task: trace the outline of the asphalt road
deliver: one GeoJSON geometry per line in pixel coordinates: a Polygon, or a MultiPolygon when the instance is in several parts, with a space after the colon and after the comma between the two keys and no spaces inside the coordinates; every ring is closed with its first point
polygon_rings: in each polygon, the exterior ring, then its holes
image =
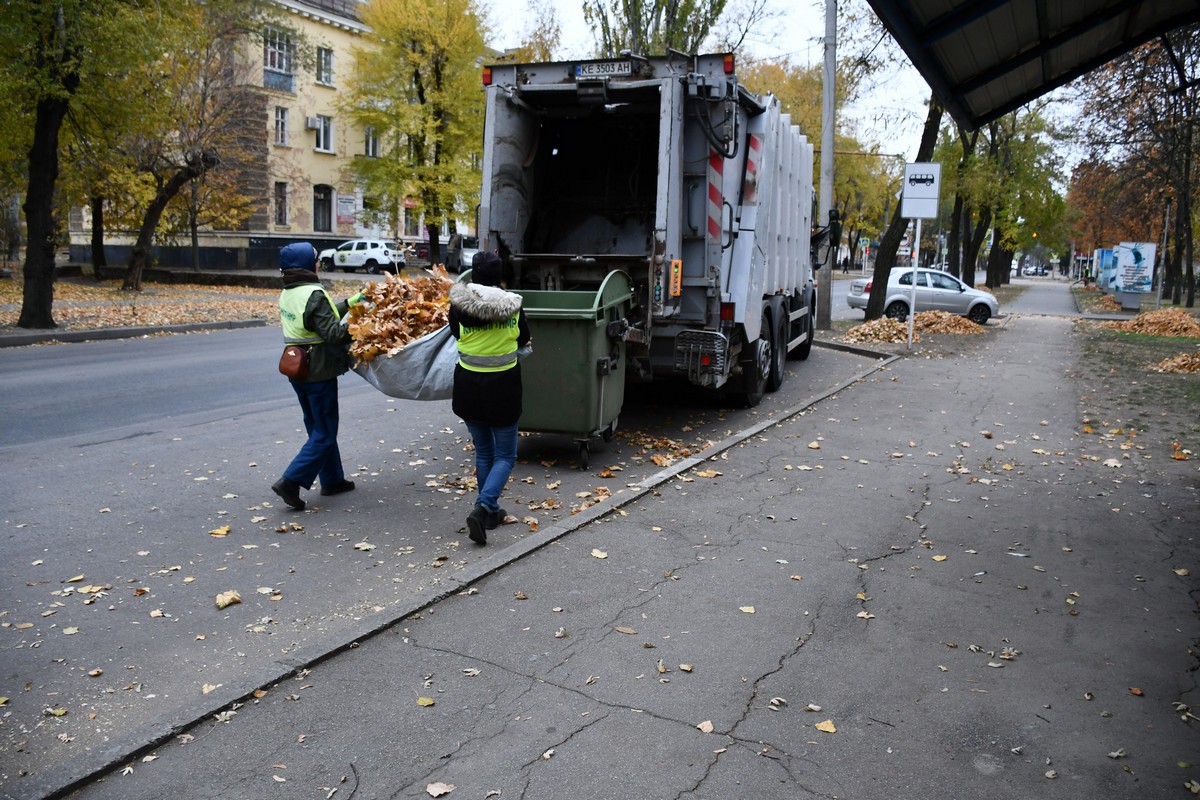
{"type": "MultiPolygon", "coordinates": [[[[113,770],[70,795],[81,800],[235,797],[328,798],[464,797],[709,798],[1152,798],[1186,796],[1185,782],[1198,779],[1200,735],[1187,713],[1196,695],[1196,466],[1078,426],[1079,390],[1070,375],[1078,342],[1070,319],[1026,314],[948,346],[919,350],[829,395],[801,413],[736,438],[606,514],[581,518],[571,532],[487,571],[329,658],[310,663],[297,654],[293,673],[176,731],[161,727],[159,746],[112,760],[113,770]]],[[[243,607],[209,623],[214,639],[255,623],[260,609],[243,607]]],[[[279,542],[287,561],[330,540],[299,537],[279,542]]],[[[171,687],[184,692],[222,670],[186,671],[171,687]]],[[[69,717],[51,730],[76,733],[88,727],[69,717]]]]}
{"type": "Polygon", "coordinates": [[[152,740],[161,728],[189,724],[299,664],[320,658],[554,537],[583,518],[635,496],[642,482],[743,429],[778,419],[875,367],[878,359],[820,347],[807,362],[789,362],[789,381],[755,409],[735,409],[678,387],[631,392],[613,443],[594,442],[590,470],[575,470],[576,445],[571,437],[536,434],[521,439],[519,464],[505,502],[522,520],[493,532],[487,549],[473,548],[461,531],[473,499],[467,481],[474,467],[465,431],[445,401],[421,403],[387,399],[354,374],[341,378],[341,450],[356,492],[328,499],[309,493],[309,511],[294,514],[268,489],[303,440],[294,394],[274,369],[279,346],[275,327],[0,350],[0,415],[5,421],[4,553],[0,601],[0,696],[10,697],[0,727],[6,741],[0,788],[10,796],[39,796],[94,770],[106,760],[152,740]],[[215,608],[216,594],[238,589],[242,602],[223,611],[215,608]],[[60,719],[45,709],[67,710],[60,719]]]}

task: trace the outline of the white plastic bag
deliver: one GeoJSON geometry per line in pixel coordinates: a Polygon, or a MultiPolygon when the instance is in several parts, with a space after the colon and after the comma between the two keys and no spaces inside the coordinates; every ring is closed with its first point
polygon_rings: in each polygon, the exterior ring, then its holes
{"type": "Polygon", "coordinates": [[[400,352],[389,356],[378,356],[368,363],[359,363],[353,370],[382,393],[391,397],[413,400],[443,400],[452,398],[455,365],[458,357],[457,344],[447,325],[407,344],[400,352]]]}

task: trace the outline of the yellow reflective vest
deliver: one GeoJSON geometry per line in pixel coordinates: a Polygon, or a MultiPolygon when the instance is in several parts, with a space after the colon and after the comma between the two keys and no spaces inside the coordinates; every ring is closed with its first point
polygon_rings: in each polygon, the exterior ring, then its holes
{"type": "Polygon", "coordinates": [[[459,355],[458,364],[468,370],[479,372],[500,372],[513,368],[517,362],[517,340],[519,332],[519,310],[506,319],[486,323],[478,327],[470,327],[460,322],[457,343],[459,355]]]}
{"type": "Polygon", "coordinates": [[[321,292],[329,303],[336,319],[340,316],[332,299],[320,284],[303,284],[282,290],[279,300],[280,318],[284,336],[285,344],[315,344],[323,341],[320,335],[306,328],[304,322],[304,313],[312,293],[321,292]]]}

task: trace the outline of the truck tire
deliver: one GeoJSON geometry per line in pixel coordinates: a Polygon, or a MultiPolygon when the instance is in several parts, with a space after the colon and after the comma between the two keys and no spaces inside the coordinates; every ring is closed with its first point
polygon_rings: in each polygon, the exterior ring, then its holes
{"type": "MultiPolygon", "coordinates": [[[[771,351],[770,366],[766,386],[767,392],[776,392],[783,384],[786,377],[785,370],[786,366],[788,337],[789,329],[787,308],[783,301],[772,302],[771,309],[771,351]]],[[[764,324],[768,320],[764,317],[764,324]]]]}
{"type": "MultiPolygon", "coordinates": [[[[734,392],[739,402],[750,408],[756,407],[762,400],[766,390],[771,367],[771,346],[770,339],[760,337],[748,347],[753,357],[743,362],[740,388],[734,392]]],[[[770,335],[768,328],[764,327],[763,332],[770,335]]]]}
{"type": "Polygon", "coordinates": [[[372,275],[376,275],[379,274],[379,268],[378,264],[374,259],[370,259],[365,264],[367,272],[372,275]]]}

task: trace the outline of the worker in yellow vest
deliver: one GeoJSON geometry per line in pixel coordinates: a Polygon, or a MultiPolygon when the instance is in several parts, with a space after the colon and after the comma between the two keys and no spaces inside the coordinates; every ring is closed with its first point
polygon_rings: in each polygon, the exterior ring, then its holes
{"type": "Polygon", "coordinates": [[[349,351],[351,336],[341,320],[350,307],[362,301],[362,292],[335,304],[317,276],[317,251],[310,242],[289,244],[280,250],[279,261],[284,287],[278,300],[285,345],[308,349],[308,367],[306,377],[289,379],[299,401],[308,438],[301,449],[271,488],[291,508],[302,511],[307,504],[300,496],[300,488],[311,489],[315,480],[320,480],[322,496],[336,495],[355,489],[354,481],[346,480],[337,443],[339,415],[337,378],[352,366],[349,351]]]}
{"type": "Polygon", "coordinates": [[[522,412],[522,387],[519,356],[530,352],[531,336],[520,295],[505,290],[503,262],[495,253],[480,251],[472,258],[470,282],[460,281],[453,284],[449,292],[450,306],[448,322],[451,334],[456,338],[459,356],[455,370],[451,409],[465,422],[474,443],[478,495],[475,507],[467,518],[468,536],[476,544],[487,544],[486,531],[499,526],[507,514],[500,506],[499,497],[509,479],[516,460],[518,435],[517,424],[522,412]]]}

